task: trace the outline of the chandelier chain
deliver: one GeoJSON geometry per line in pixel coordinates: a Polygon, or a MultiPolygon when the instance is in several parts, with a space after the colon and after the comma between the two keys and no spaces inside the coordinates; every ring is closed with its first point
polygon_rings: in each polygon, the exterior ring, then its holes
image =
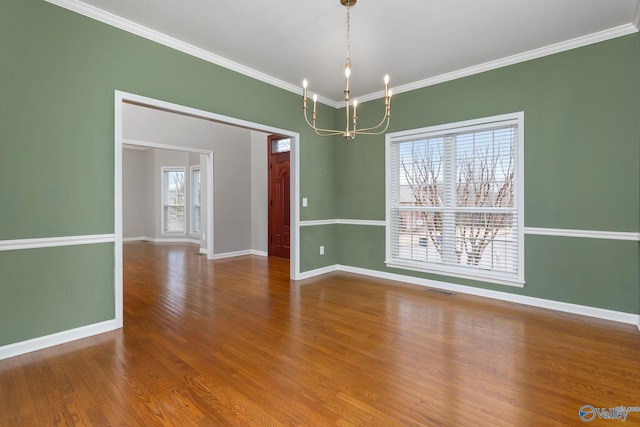
{"type": "Polygon", "coordinates": [[[346,17],[346,30],[347,28],[346,35],[346,44],[347,50],[346,54],[347,65],[350,65],[351,61],[350,60],[350,8],[351,3],[347,1],[347,7],[346,5],[347,10],[346,17]]]}

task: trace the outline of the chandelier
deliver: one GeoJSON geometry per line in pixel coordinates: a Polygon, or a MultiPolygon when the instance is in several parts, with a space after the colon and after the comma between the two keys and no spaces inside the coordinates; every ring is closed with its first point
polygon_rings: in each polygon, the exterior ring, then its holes
{"type": "Polygon", "coordinates": [[[313,108],[311,121],[309,120],[307,108],[307,88],[308,84],[307,79],[303,80],[303,114],[308,125],[320,136],[341,136],[348,140],[352,140],[358,135],[378,135],[384,133],[388,127],[390,119],[392,91],[388,88],[389,78],[388,74],[384,76],[384,113],[380,122],[374,126],[361,129],[357,129],[357,99],[350,100],[350,83],[351,69],[350,46],[350,8],[356,4],[357,0],[340,0],[341,4],[346,7],[346,48],[347,54],[346,58],[345,75],[346,81],[345,85],[344,96],[346,115],[346,124],[344,130],[324,129],[316,125],[317,113],[317,94],[313,94],[313,108]]]}

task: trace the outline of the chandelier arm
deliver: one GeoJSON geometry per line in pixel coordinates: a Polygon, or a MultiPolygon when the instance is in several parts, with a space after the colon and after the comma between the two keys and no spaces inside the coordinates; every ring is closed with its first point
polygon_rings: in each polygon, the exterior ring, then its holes
{"type": "Polygon", "coordinates": [[[364,128],[358,129],[357,133],[361,133],[375,130],[384,125],[386,120],[386,124],[385,131],[389,123],[390,119],[390,115],[386,113],[385,114],[382,119],[377,125],[366,128],[364,128]]]}
{"type": "Polygon", "coordinates": [[[385,124],[384,128],[378,131],[375,130],[380,126],[378,126],[362,129],[358,129],[357,131],[353,132],[357,135],[380,135],[384,133],[389,127],[389,121],[388,119],[386,124],[385,124]]]}
{"type": "Polygon", "coordinates": [[[322,136],[342,136],[344,135],[344,131],[332,130],[312,127],[312,128],[317,135],[322,136]]]}
{"type": "Polygon", "coordinates": [[[304,116],[306,122],[307,122],[308,126],[312,128],[317,135],[322,136],[342,136],[344,133],[344,131],[335,130],[331,129],[326,129],[317,127],[308,120],[307,112],[305,107],[304,116]]]}
{"type": "Polygon", "coordinates": [[[389,125],[389,121],[388,120],[384,128],[379,131],[371,131],[377,128],[369,128],[361,130],[355,131],[354,134],[357,135],[378,135],[382,134],[387,130],[389,125]]]}

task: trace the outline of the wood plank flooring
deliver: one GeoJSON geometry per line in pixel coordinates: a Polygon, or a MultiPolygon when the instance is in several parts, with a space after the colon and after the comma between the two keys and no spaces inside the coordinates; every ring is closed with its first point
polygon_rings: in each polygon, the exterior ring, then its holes
{"type": "MultiPolygon", "coordinates": [[[[582,425],[578,411],[583,405],[604,408],[640,406],[640,334],[635,327],[462,295],[443,296],[421,287],[337,272],[297,283],[288,279],[288,260],[250,256],[212,261],[196,254],[195,245],[130,243],[124,245],[125,261],[124,329],[2,361],[0,361],[0,426],[337,426],[509,426],[582,425]]],[[[640,413],[629,413],[625,425],[640,425],[640,413]]],[[[588,425],[617,425],[621,421],[596,419],[588,425]]]]}

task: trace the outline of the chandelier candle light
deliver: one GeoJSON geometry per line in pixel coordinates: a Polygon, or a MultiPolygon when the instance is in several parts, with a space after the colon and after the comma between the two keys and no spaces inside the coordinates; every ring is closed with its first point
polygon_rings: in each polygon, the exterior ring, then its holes
{"type": "Polygon", "coordinates": [[[350,102],[350,83],[351,69],[350,46],[350,8],[356,4],[357,0],[340,0],[341,4],[347,8],[346,19],[347,29],[346,33],[347,47],[347,53],[345,71],[346,84],[344,92],[345,96],[346,122],[345,130],[324,129],[316,126],[317,110],[317,94],[313,94],[313,102],[312,121],[309,120],[307,110],[307,88],[308,84],[307,79],[303,80],[303,114],[308,125],[320,136],[341,136],[348,140],[352,140],[358,135],[378,135],[383,133],[387,130],[390,119],[392,91],[388,88],[389,78],[388,74],[384,76],[384,114],[382,119],[377,125],[370,127],[361,129],[357,129],[357,98],[350,102]],[[350,111],[350,106],[354,107],[352,113],[350,111]]]}

